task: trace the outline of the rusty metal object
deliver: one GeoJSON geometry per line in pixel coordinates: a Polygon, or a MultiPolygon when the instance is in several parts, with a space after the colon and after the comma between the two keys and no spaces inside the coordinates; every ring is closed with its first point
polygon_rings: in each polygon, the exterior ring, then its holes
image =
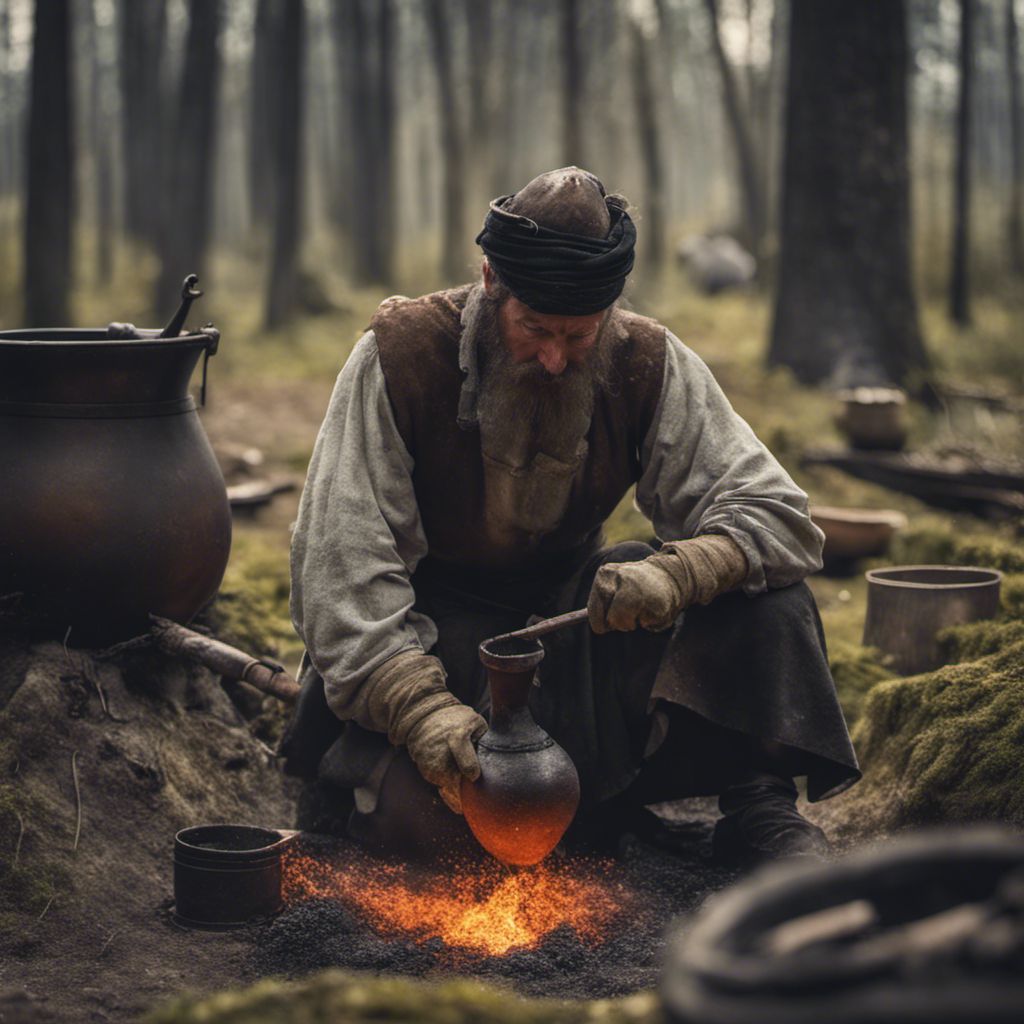
{"type": "Polygon", "coordinates": [[[833,420],[854,449],[897,451],[904,447],[908,431],[906,417],[906,394],[901,389],[886,387],[860,387],[838,391],[837,397],[841,407],[833,420]]]}
{"type": "Polygon", "coordinates": [[[895,533],[907,527],[908,519],[901,511],[886,509],[843,508],[811,505],[810,510],[811,519],[825,534],[823,558],[827,566],[885,554],[895,533]]]}
{"type": "Polygon", "coordinates": [[[864,645],[880,648],[899,674],[909,675],[934,669],[943,663],[937,636],[939,631],[947,627],[993,617],[998,612],[1001,572],[988,568],[931,565],[899,566],[867,571],[868,601],[863,639],[864,645]]]}
{"type": "Polygon", "coordinates": [[[968,829],[931,829],[857,851],[834,864],[777,864],[711,898],[697,916],[678,929],[667,955],[660,989],[668,1021],[743,1024],[891,1024],[1017,1024],[1024,1004],[1024,979],[1020,967],[1024,936],[1024,838],[1008,829],[976,825],[968,829]]]}
{"type": "Polygon", "coordinates": [[[202,664],[225,677],[246,682],[257,689],[292,705],[297,701],[300,690],[299,684],[281,666],[266,658],[259,659],[212,637],[205,636],[167,619],[151,615],[152,633],[157,646],[167,653],[186,657],[202,664]]]}
{"type": "Polygon", "coordinates": [[[577,772],[567,753],[536,723],[528,707],[528,697],[535,670],[544,656],[544,649],[537,640],[493,638],[480,645],[480,657],[488,672],[491,700],[490,728],[477,744],[481,773],[477,781],[462,780],[462,803],[464,815],[475,837],[488,852],[509,865],[536,864],[554,849],[571,822],[579,805],[580,791],[577,772]]]}
{"type": "Polygon", "coordinates": [[[174,847],[174,874],[175,918],[179,923],[192,927],[208,929],[227,929],[239,927],[254,919],[275,914],[281,909],[282,852],[298,833],[292,830],[276,830],[245,825],[215,824],[184,829],[176,833],[174,847]]]}
{"type": "Polygon", "coordinates": [[[0,508],[0,590],[23,592],[23,609],[61,635],[70,626],[73,645],[104,645],[149,631],[149,612],[186,622],[217,592],[230,550],[231,520],[224,482],[187,388],[198,358],[215,352],[220,334],[213,329],[164,340],[150,333],[140,338],[112,339],[104,328],[0,331],[0,477],[5,488],[0,508]]]}
{"type": "Polygon", "coordinates": [[[489,646],[501,641],[519,639],[526,640],[538,638],[549,633],[586,621],[588,617],[588,612],[586,608],[575,610],[556,616],[540,620],[524,628],[494,637],[488,641],[489,646]]]}

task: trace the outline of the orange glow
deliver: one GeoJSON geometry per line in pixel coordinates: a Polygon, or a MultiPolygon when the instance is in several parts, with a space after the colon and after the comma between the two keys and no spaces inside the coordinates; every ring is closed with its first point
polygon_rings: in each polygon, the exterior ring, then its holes
{"type": "Polygon", "coordinates": [[[287,903],[311,897],[334,898],[362,916],[381,936],[422,942],[439,938],[448,947],[471,955],[492,956],[537,946],[548,933],[564,925],[573,929],[582,941],[599,942],[613,918],[626,909],[628,894],[624,886],[600,877],[604,865],[599,862],[573,863],[510,870],[496,863],[430,871],[384,863],[347,854],[344,863],[334,863],[293,852],[285,857],[284,888],[287,903]]]}

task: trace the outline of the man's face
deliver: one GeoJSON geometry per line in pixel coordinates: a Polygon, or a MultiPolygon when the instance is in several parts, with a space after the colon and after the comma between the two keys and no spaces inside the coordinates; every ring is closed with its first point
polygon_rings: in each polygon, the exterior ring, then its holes
{"type": "MultiPolygon", "coordinates": [[[[598,339],[607,311],[580,316],[570,316],[537,313],[514,296],[509,296],[502,304],[498,312],[498,325],[501,339],[515,364],[528,364],[534,362],[551,376],[560,376],[569,366],[580,367],[585,363],[588,354],[598,339]]],[[[485,265],[485,287],[493,280],[491,269],[485,265]]]]}

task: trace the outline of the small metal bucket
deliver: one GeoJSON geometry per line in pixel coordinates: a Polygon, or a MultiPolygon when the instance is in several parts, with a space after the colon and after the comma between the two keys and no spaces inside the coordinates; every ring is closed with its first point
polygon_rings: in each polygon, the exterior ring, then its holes
{"type": "Polygon", "coordinates": [[[943,660],[936,634],[944,628],[993,617],[998,613],[1001,572],[988,568],[933,565],[887,567],[866,572],[868,598],[863,643],[875,647],[890,657],[893,668],[902,675],[911,675],[939,667],[943,660]]]}
{"type": "Polygon", "coordinates": [[[228,929],[242,926],[253,919],[273,915],[281,909],[282,852],[297,833],[289,830],[277,830],[245,825],[216,824],[186,828],[176,833],[174,851],[174,875],[175,919],[186,926],[213,929],[228,929]]]}

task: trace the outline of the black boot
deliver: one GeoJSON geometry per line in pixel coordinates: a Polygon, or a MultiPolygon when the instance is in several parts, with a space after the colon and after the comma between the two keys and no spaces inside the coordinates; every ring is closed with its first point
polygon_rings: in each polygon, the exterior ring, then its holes
{"type": "Polygon", "coordinates": [[[770,860],[801,857],[820,860],[829,853],[830,845],[822,830],[805,819],[796,809],[797,791],[791,779],[764,773],[729,787],[719,796],[719,807],[724,817],[717,822],[713,837],[714,858],[725,863],[750,865],[770,860]]]}

